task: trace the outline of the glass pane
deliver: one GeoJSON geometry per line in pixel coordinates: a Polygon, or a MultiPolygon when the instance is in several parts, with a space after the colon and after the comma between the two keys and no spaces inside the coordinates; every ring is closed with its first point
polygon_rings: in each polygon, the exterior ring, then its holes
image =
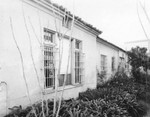
{"type": "Polygon", "coordinates": [[[106,56],[105,55],[101,55],[101,70],[104,71],[106,70],[106,56]]]}
{"type": "Polygon", "coordinates": [[[53,53],[54,55],[53,51],[53,47],[44,47],[44,69],[45,83],[46,88],[51,87],[55,86],[54,85],[55,71],[54,64],[54,60],[53,53]]]}
{"type": "Polygon", "coordinates": [[[77,40],[76,41],[75,45],[76,49],[80,49],[80,44],[81,42],[77,40]]]}
{"type": "MultiPolygon", "coordinates": [[[[63,86],[63,85],[65,78],[65,74],[60,74],[59,81],[59,86],[63,86]]],[[[71,74],[67,74],[66,84],[64,85],[71,85],[71,74]]]]}
{"type": "Polygon", "coordinates": [[[45,31],[44,35],[44,39],[45,41],[49,41],[49,42],[53,43],[54,40],[53,39],[54,34],[46,30],[43,31],[45,31]]]}

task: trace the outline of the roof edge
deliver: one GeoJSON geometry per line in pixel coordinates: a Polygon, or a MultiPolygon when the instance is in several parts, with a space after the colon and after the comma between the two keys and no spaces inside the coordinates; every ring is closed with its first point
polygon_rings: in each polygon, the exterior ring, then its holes
{"type": "Polygon", "coordinates": [[[116,48],[126,53],[127,52],[123,49],[110,42],[108,42],[108,41],[101,38],[102,37],[97,37],[97,40],[100,40],[116,48]]]}
{"type": "MultiPolygon", "coordinates": [[[[94,31],[97,36],[103,33],[101,32],[103,31],[101,31],[92,25],[86,22],[79,17],[75,15],[74,14],[75,21],[78,23],[79,22],[85,26],[85,27],[89,27],[90,28],[94,31]]],[[[65,8],[61,5],[59,5],[48,0],[44,0],[46,3],[51,5],[57,9],[62,11],[64,14],[66,12],[71,18],[73,18],[73,14],[69,11],[65,9],[67,8],[65,8]],[[65,11],[65,10],[66,10],[67,11],[65,11]]],[[[32,1],[34,0],[30,0],[32,1]]],[[[40,1],[42,0],[38,0],[40,1]]]]}

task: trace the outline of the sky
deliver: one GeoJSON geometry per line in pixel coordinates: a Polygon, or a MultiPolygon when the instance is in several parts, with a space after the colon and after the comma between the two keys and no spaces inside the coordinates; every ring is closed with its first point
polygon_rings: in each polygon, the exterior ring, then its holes
{"type": "MultiPolygon", "coordinates": [[[[78,16],[88,23],[92,24],[94,26],[103,32],[100,36],[101,37],[106,40],[124,49],[126,49],[127,44],[125,43],[128,42],[138,40],[143,40],[147,39],[144,33],[140,24],[137,12],[137,0],[51,0],[54,2],[60,4],[58,5],[62,5],[77,16],[78,16]]],[[[147,34],[150,38],[150,24],[148,21],[142,8],[138,1],[138,5],[139,13],[142,23],[145,29],[147,34]]],[[[139,0],[144,7],[145,5],[145,9],[150,17],[150,0],[139,0]]]]}

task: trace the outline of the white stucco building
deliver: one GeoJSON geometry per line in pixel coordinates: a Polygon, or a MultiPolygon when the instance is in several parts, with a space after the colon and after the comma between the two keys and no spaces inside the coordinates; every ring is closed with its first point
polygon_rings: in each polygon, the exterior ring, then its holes
{"type": "Polygon", "coordinates": [[[126,53],[126,51],[115,45],[99,37],[97,39],[97,71],[104,79],[104,81],[106,81],[115,74],[118,70],[120,71],[124,70],[124,72],[128,72],[127,69],[128,71],[128,66],[127,61],[128,63],[128,57],[126,53]]]}
{"type": "Polygon", "coordinates": [[[9,111],[7,109],[16,105],[20,105],[24,106],[29,105],[28,92],[31,99],[32,103],[34,103],[40,99],[41,91],[45,99],[50,98],[50,99],[54,98],[55,94],[54,92],[56,88],[58,93],[57,97],[58,99],[62,90],[63,81],[65,77],[65,74],[67,74],[66,84],[63,98],[65,99],[78,97],[79,92],[83,92],[88,88],[96,88],[97,82],[97,69],[101,70],[101,56],[104,55],[103,58],[108,60],[107,69],[108,77],[112,74],[111,67],[112,60],[114,61],[113,66],[114,71],[118,68],[120,57],[124,57],[125,51],[118,47],[110,43],[99,38],[97,38],[102,32],[97,29],[76,16],[72,27],[73,15],[62,7],[51,3],[46,0],[41,1],[35,0],[6,0],[0,3],[0,73],[0,83],[1,81],[0,90],[0,114],[4,114],[9,111]]]}

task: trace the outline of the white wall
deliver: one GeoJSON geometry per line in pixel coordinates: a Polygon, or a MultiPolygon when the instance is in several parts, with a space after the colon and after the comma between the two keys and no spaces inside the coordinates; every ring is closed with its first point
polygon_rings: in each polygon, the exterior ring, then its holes
{"type": "Polygon", "coordinates": [[[87,87],[94,88],[96,87],[96,61],[95,61],[97,56],[96,55],[96,36],[94,36],[85,31],[77,29],[77,28],[74,29],[73,38],[74,36],[77,40],[78,39],[82,40],[83,44],[83,53],[85,53],[85,59],[84,57],[85,61],[84,60],[85,64],[84,62],[85,66],[84,64],[85,71],[85,77],[84,82],[85,90],[87,87]]]}
{"type": "Polygon", "coordinates": [[[127,65],[128,59],[128,55],[123,51],[122,50],[112,46],[112,45],[107,44],[107,43],[100,40],[97,40],[97,68],[100,73],[101,69],[101,55],[105,55],[107,58],[107,79],[105,80],[108,80],[111,76],[115,74],[115,73],[118,69],[121,61],[120,62],[120,57],[124,58],[124,62],[123,60],[122,63],[120,67],[120,70],[123,70],[121,69],[125,70],[125,72],[129,77],[130,71],[131,70],[127,67],[128,63],[127,65]],[[115,57],[115,71],[112,72],[112,57],[115,57]]]}
{"type": "Polygon", "coordinates": [[[105,55],[107,57],[106,61],[107,59],[107,77],[106,81],[112,74],[112,65],[111,67],[112,63],[112,57],[115,57],[115,68],[117,71],[119,60],[119,51],[118,50],[111,47],[107,45],[107,46],[103,43],[97,42],[97,68],[100,72],[101,70],[101,55],[105,55]]]}
{"type": "MultiPolygon", "coordinates": [[[[24,2],[22,4],[21,0],[5,0],[0,6],[0,19],[1,17],[0,24],[0,82],[3,81],[7,82],[8,88],[8,106],[11,107],[17,105],[28,105],[29,101],[27,97],[27,91],[25,86],[25,82],[23,78],[23,74],[21,60],[19,52],[16,46],[13,38],[12,33],[10,22],[10,17],[11,17],[15,38],[20,49],[23,60],[24,71],[28,86],[31,99],[33,103],[39,100],[40,96],[40,89],[38,85],[37,74],[40,79],[40,82],[43,88],[44,82],[42,65],[43,65],[42,47],[39,43],[39,40],[42,44],[43,34],[43,27],[48,28],[56,32],[56,27],[63,30],[60,31],[65,33],[66,29],[61,27],[61,23],[60,19],[56,19],[56,26],[55,25],[55,20],[52,14],[48,13],[48,11],[42,8],[38,9],[36,8],[37,6],[32,7],[24,2]],[[25,17],[29,34],[31,41],[32,50],[31,50],[30,46],[30,42],[27,31],[25,27],[24,17],[23,16],[23,11],[25,17]],[[32,56],[34,61],[37,72],[35,71],[32,59],[32,56]],[[32,28],[33,25],[34,31],[32,28]],[[34,33],[35,30],[36,36],[34,33]]],[[[96,88],[96,60],[95,62],[97,56],[96,51],[96,36],[93,35],[83,30],[76,26],[74,27],[73,33],[73,37],[77,39],[82,40],[83,44],[83,51],[85,54],[85,75],[84,84],[79,86],[68,86],[64,93],[64,98],[77,97],[79,92],[84,91],[88,88],[96,88]]],[[[47,98],[52,98],[54,95],[54,91],[48,91],[45,96],[47,98]]],[[[66,65],[67,60],[64,60],[67,56],[66,52],[64,52],[62,68],[66,65]]],[[[4,106],[0,105],[4,112],[1,111],[0,114],[5,112],[4,106]]],[[[0,98],[0,103],[1,101],[5,103],[5,98],[0,98]]],[[[5,94],[4,90],[0,91],[0,95],[5,94]]],[[[68,46],[64,49],[68,52],[68,46]]],[[[56,41],[58,44],[58,39],[56,36],[56,41]]],[[[70,32],[68,31],[67,35],[70,35],[70,32]]],[[[63,43],[67,43],[66,39],[63,43]]],[[[57,44],[56,49],[59,45],[57,44]]],[[[65,72],[64,70],[60,72],[65,72]]]]}
{"type": "MultiPolygon", "coordinates": [[[[20,56],[14,41],[13,38],[10,23],[10,18],[11,16],[14,33],[17,43],[22,54],[25,75],[28,85],[30,91],[30,95],[35,95],[39,93],[39,89],[37,86],[38,82],[37,81],[35,70],[34,70],[32,62],[31,55],[29,40],[25,26],[22,13],[21,2],[15,1],[10,1],[6,0],[6,3],[4,0],[2,7],[0,7],[4,10],[0,13],[2,16],[1,24],[0,29],[1,34],[0,35],[0,63],[1,68],[0,71],[0,81],[4,81],[7,83],[8,87],[8,104],[10,108],[14,105],[22,104],[19,102],[24,102],[25,105],[27,101],[28,102],[29,102],[27,98],[26,99],[27,96],[25,84],[23,77],[23,75],[20,56]]],[[[37,41],[37,40],[33,34],[31,28],[30,24],[29,26],[28,18],[25,11],[25,15],[27,20],[27,24],[29,31],[31,39],[32,47],[32,51],[33,57],[35,64],[39,76],[41,75],[40,68],[40,46],[37,41]]],[[[36,29],[37,34],[39,34],[39,27],[36,27],[38,22],[34,21],[33,25],[36,29]]],[[[36,15],[33,16],[36,17],[36,15]]]]}

